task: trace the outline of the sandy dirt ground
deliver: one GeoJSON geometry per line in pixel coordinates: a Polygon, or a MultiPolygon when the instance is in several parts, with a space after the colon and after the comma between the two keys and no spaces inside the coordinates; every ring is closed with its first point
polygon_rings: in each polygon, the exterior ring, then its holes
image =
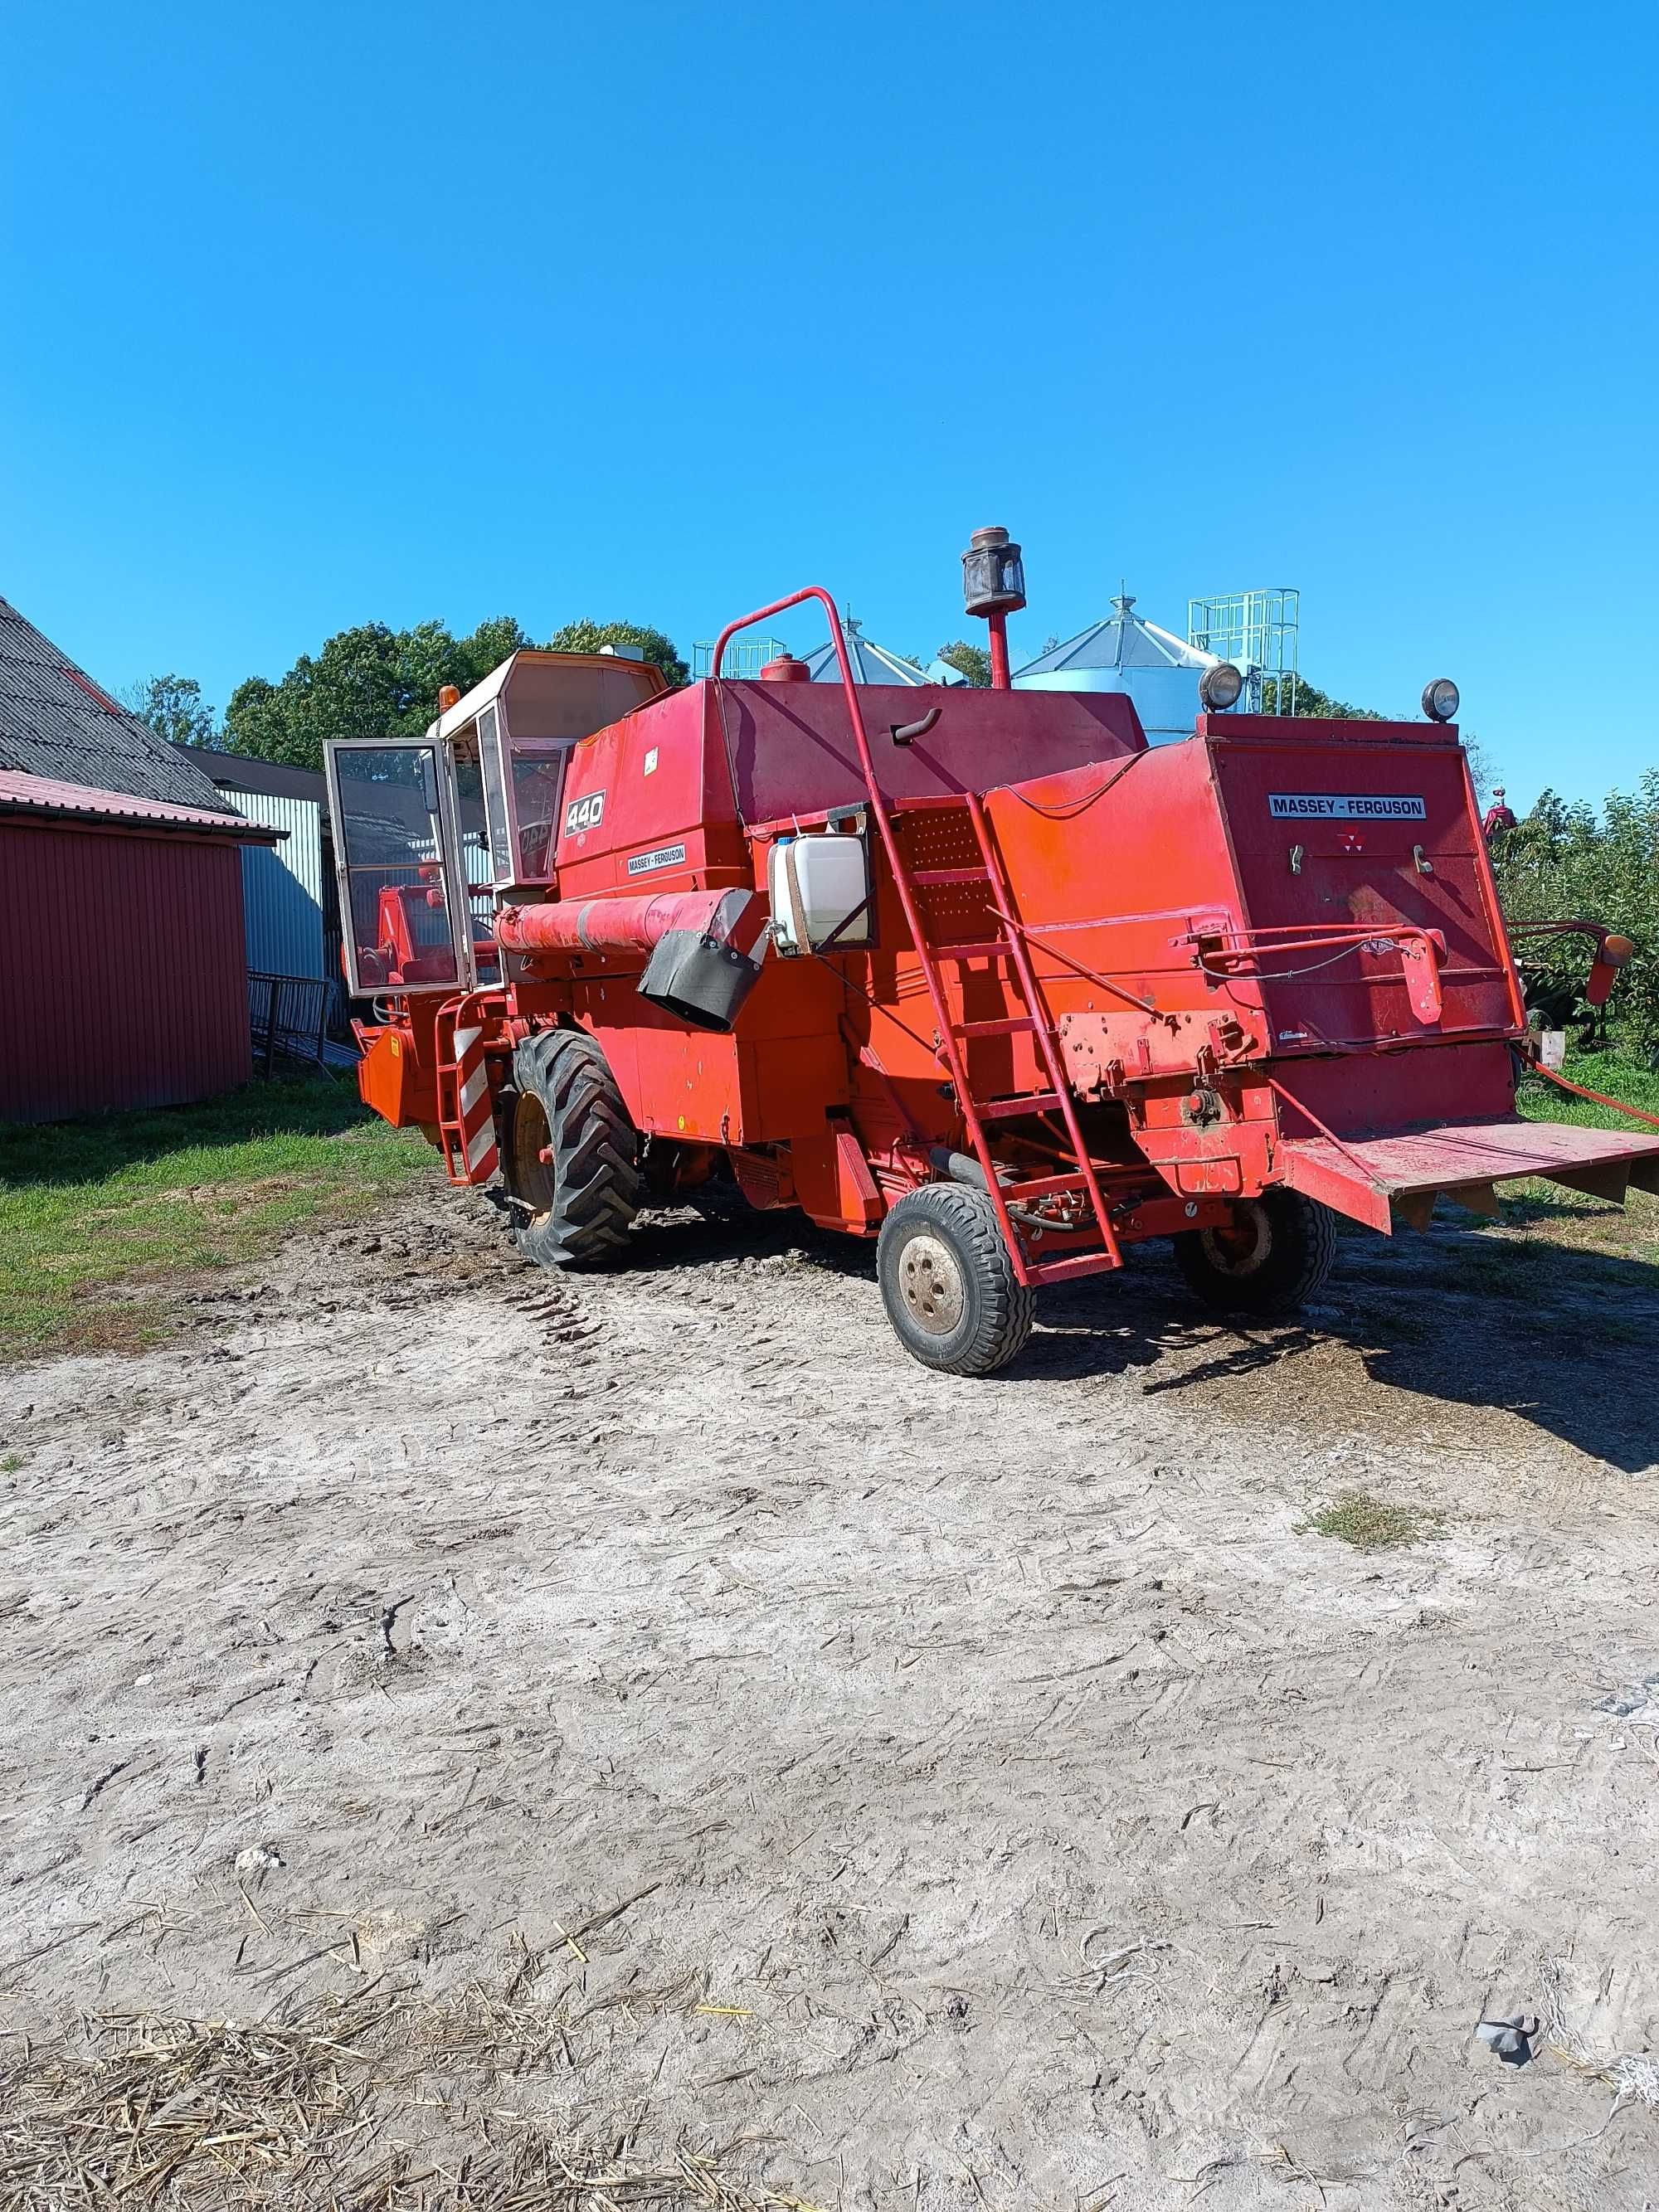
{"type": "MultiPolygon", "coordinates": [[[[434,1190],[371,1226],[296,1242],[265,1269],[191,1292],[182,1334],[149,1355],[37,1364],[0,1380],[4,1550],[0,1589],[0,2057],[87,2036],[104,2014],[278,2021],[362,1991],[441,2007],[483,1991],[538,2009],[547,2033],[492,2106],[646,2156],[679,2142],[730,2144],[736,2172],[825,2209],[1566,2207],[1634,2212],[1659,2203],[1659,2110],[1610,2085],[1616,2060],[1659,2050],[1659,1616],[1655,1613],[1659,1280],[1501,1232],[1346,1243],[1328,1302],[1296,1325],[1236,1331],[1192,1308],[1163,1257],[1049,1297],[1030,1354],[1004,1376],[964,1383],[911,1364],[885,1327],[869,1252],[781,1218],[644,1224],[630,1272],[568,1280],[524,1270],[482,1201],[434,1190]],[[1353,1490],[1422,1512],[1419,1542],[1368,1553],[1311,1529],[1309,1516],[1353,1490]],[[1502,2063],[1475,2024],[1521,2013],[1557,2019],[1529,2064],[1502,2063]]],[[[383,2145],[461,2125],[416,2096],[379,2121],[383,2145]]],[[[47,2202],[14,2173],[0,2202],[47,2202]]]]}

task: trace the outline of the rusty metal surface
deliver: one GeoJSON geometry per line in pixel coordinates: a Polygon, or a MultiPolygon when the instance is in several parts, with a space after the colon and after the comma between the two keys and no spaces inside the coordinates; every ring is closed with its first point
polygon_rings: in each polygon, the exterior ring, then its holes
{"type": "MultiPolygon", "coordinates": [[[[1389,1193],[1583,1170],[1620,1161],[1659,1165],[1659,1138],[1559,1124],[1514,1121],[1451,1126],[1350,1142],[1345,1149],[1389,1193]]],[[[1340,1155],[1322,1139],[1288,1140],[1283,1147],[1286,1156],[1340,1155]]]]}
{"type": "Polygon", "coordinates": [[[1387,1231],[1395,1208],[1415,1226],[1427,1218],[1428,1206],[1416,1202],[1442,1193],[1477,1212],[1494,1212],[1493,1185],[1519,1178],[1540,1176],[1618,1202],[1628,1184],[1659,1191],[1659,1137],[1513,1119],[1441,1126],[1339,1143],[1327,1138],[1297,1138],[1281,1141],[1280,1171],[1291,1187],[1387,1231]]]}

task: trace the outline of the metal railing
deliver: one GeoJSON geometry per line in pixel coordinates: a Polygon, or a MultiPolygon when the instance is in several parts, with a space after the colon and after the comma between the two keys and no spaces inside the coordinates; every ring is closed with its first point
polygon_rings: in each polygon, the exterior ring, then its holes
{"type": "Polygon", "coordinates": [[[248,1010],[256,1072],[269,1079],[278,1060],[325,1065],[339,1048],[330,1045],[328,1034],[334,990],[326,979],[248,971],[248,1010]]]}
{"type": "MultiPolygon", "coordinates": [[[[748,680],[757,678],[763,666],[787,652],[783,641],[770,635],[729,647],[725,656],[723,672],[728,678],[748,680]]],[[[694,680],[704,679],[714,672],[715,641],[698,641],[693,646],[694,680]]]]}

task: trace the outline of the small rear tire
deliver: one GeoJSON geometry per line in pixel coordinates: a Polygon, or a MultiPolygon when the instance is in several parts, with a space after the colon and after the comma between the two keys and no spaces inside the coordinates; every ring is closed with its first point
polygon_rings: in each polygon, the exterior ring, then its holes
{"type": "Polygon", "coordinates": [[[1318,1293],[1329,1277],[1335,1256],[1334,1217],[1329,1210],[1294,1191],[1279,1188],[1235,1204],[1233,1223],[1224,1227],[1184,1232],[1173,1238],[1176,1259],[1188,1285],[1206,1304],[1217,1309],[1265,1316],[1293,1311],[1318,1293]]]}
{"type": "Polygon", "coordinates": [[[623,1253],[641,1195],[638,1136],[599,1045],[578,1028],[538,1031],[520,1044],[514,1058],[513,1089],[503,1150],[504,1176],[514,1206],[514,1238],[520,1251],[536,1264],[553,1268],[597,1266],[623,1253]]]}
{"type": "Polygon", "coordinates": [[[905,1348],[925,1364],[945,1372],[969,1376],[989,1374],[1013,1358],[1029,1340],[1035,1317],[1035,1294],[1018,1281],[990,1198],[983,1192],[957,1183],[925,1185],[900,1197],[884,1218],[878,1243],[878,1272],[888,1316],[905,1348]]]}

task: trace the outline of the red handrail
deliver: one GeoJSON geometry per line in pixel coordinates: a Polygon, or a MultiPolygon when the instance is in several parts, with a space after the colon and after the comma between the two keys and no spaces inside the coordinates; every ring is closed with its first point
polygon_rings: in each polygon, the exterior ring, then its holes
{"type": "MultiPolygon", "coordinates": [[[[711,659],[710,679],[718,682],[725,647],[738,631],[810,600],[817,600],[825,611],[836,653],[852,726],[871,805],[927,988],[958,1109],[973,1144],[1000,1227],[1021,1280],[1026,1279],[1024,1252],[1003,1196],[994,1157],[971,1092],[966,1068],[927,937],[925,923],[909,881],[908,870],[878,782],[874,763],[838,611],[832,597],[823,587],[808,586],[729,623],[718,636],[711,659]]],[[[1113,1236],[1108,1221],[1106,1233],[1109,1249],[1113,1236]]]]}

